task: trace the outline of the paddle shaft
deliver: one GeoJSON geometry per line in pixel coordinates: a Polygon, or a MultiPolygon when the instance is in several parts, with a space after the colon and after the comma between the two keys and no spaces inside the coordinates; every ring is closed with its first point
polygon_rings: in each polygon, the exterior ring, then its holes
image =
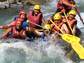
{"type": "Polygon", "coordinates": [[[35,25],[43,29],[43,30],[47,30],[46,29],[42,27],[42,26],[32,22],[30,22],[30,23],[35,25]]]}
{"type": "Polygon", "coordinates": [[[78,15],[79,16],[81,21],[83,24],[84,26],[84,23],[79,11],[78,7],[76,2],[74,1],[76,5],[75,10],[77,11],[78,15]]]}
{"type": "Polygon", "coordinates": [[[63,35],[63,31],[53,22],[50,18],[51,23],[54,25],[55,25],[55,27],[59,29],[59,30],[63,35]]]}
{"type": "Polygon", "coordinates": [[[64,11],[64,13],[65,17],[69,28],[71,32],[72,35],[73,33],[73,31],[68,21],[67,15],[65,13],[64,11]]]}
{"type": "Polygon", "coordinates": [[[78,15],[79,16],[81,21],[83,24],[84,26],[84,23],[79,11],[77,10],[79,10],[76,6],[75,9],[77,11],[78,15]]]}
{"type": "Polygon", "coordinates": [[[44,29],[42,26],[35,23],[29,21],[30,23],[35,25],[44,29]]]}

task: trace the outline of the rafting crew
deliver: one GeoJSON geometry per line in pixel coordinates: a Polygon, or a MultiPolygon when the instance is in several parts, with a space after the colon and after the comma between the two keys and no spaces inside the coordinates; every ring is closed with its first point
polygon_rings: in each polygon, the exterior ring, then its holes
{"type": "MultiPolygon", "coordinates": [[[[26,13],[25,12],[21,10],[17,18],[10,23],[6,25],[2,26],[0,26],[1,29],[6,29],[7,31],[6,30],[4,35],[3,33],[3,37],[6,37],[10,31],[9,29],[11,29],[18,26],[18,24],[19,22],[20,23],[20,27],[19,27],[22,31],[23,29],[21,28],[24,28],[23,23],[27,21],[26,13]],[[9,31],[9,32],[8,33],[8,31],[9,31]],[[17,22],[18,22],[18,23],[17,23],[17,22]]],[[[16,29],[11,32],[14,32],[15,30],[15,32],[19,30],[16,28],[14,28],[16,29]]],[[[16,36],[18,37],[17,33],[16,36]]],[[[24,32],[25,32],[25,31],[24,30],[24,32]]],[[[14,35],[15,35],[15,34],[14,33],[14,35]]],[[[24,33],[24,35],[25,35],[25,34],[24,33]]],[[[13,37],[14,37],[14,36],[13,35],[13,37]]]]}
{"type": "Polygon", "coordinates": [[[21,37],[25,38],[23,37],[25,34],[21,32],[24,32],[22,30],[22,26],[21,28],[22,23],[20,22],[20,18],[18,18],[14,25],[11,27],[5,29],[7,29],[3,34],[2,38],[6,38],[10,37],[17,38],[23,38],[21,37]],[[24,35],[23,35],[23,34],[24,34],[24,35]]]}
{"type": "Polygon", "coordinates": [[[80,39],[81,38],[77,37],[76,33],[78,33],[77,30],[77,21],[75,17],[76,17],[77,11],[75,9],[71,9],[75,7],[75,3],[74,0],[59,0],[57,7],[58,6],[57,12],[53,15],[49,18],[51,19],[45,21],[43,17],[43,13],[41,11],[41,6],[39,5],[35,5],[32,11],[31,9],[28,13],[28,14],[25,12],[23,8],[21,8],[18,14],[18,16],[16,16],[12,22],[6,25],[4,25],[0,26],[0,30],[1,29],[5,30],[1,38],[2,39],[13,38],[17,39],[21,39],[26,40],[24,39],[29,38],[31,42],[34,39],[39,37],[43,39],[46,35],[46,37],[49,36],[50,36],[50,37],[52,41],[49,41],[49,44],[55,45],[58,44],[59,46],[63,46],[62,50],[63,48],[66,52],[65,51],[65,55],[69,57],[70,55],[70,58],[72,54],[73,55],[72,53],[76,52],[82,60],[83,58],[84,60],[84,54],[83,56],[84,51],[83,51],[84,49],[82,45],[80,43],[80,39]],[[60,39],[59,38],[63,39],[65,43],[62,42],[62,43],[56,39],[60,39]],[[72,49],[73,47],[73,51],[72,49]]]}
{"type": "Polygon", "coordinates": [[[66,16],[61,15],[61,13],[59,12],[55,13],[54,16],[51,17],[49,21],[48,19],[48,24],[52,25],[51,26],[51,32],[53,33],[58,32],[63,34],[67,33],[65,34],[70,34],[75,35],[76,34],[76,30],[77,26],[76,26],[77,24],[77,20],[75,19],[77,12],[73,9],[69,11],[66,16]]]}
{"type": "MultiPolygon", "coordinates": [[[[13,28],[15,28],[15,33],[17,31],[19,30],[16,28],[14,27],[17,27],[18,26],[17,22],[21,23],[20,24],[20,31],[24,30],[23,31],[25,36],[30,36],[30,35],[32,36],[36,35],[39,36],[44,33],[42,32],[43,30],[42,31],[39,29],[43,29],[42,28],[38,26],[41,26],[42,22],[43,15],[42,14],[40,5],[36,5],[35,4],[34,9],[33,11],[29,11],[28,15],[26,15],[26,13],[22,10],[20,11],[18,17],[12,22],[7,25],[1,26],[0,25],[0,29],[8,29],[6,33],[7,34],[3,34],[4,38],[8,33],[8,31],[11,27],[11,30],[13,28]],[[41,31],[41,33],[39,32],[40,31],[41,31]],[[25,34],[26,34],[27,35],[25,35],[25,34]],[[4,37],[4,35],[5,35],[5,36],[4,37]]],[[[16,34],[17,35],[13,34],[18,37],[17,32],[16,34]]],[[[14,32],[14,31],[13,30],[13,32],[14,32]]]]}
{"type": "MultiPolygon", "coordinates": [[[[34,6],[33,10],[30,10],[27,14],[22,8],[20,11],[17,18],[16,18],[10,23],[8,25],[0,26],[0,29],[6,29],[7,30],[3,36],[4,37],[8,36],[9,32],[12,32],[13,37],[16,38],[21,37],[19,38],[24,38],[25,39],[27,37],[31,38],[34,37],[32,38],[38,37],[42,37],[48,34],[49,31],[51,33],[49,34],[57,32],[59,33],[66,34],[70,34],[75,35],[76,31],[77,20],[75,18],[77,13],[76,10],[72,9],[69,9],[69,10],[66,15],[62,15],[61,12],[60,10],[60,12],[56,12],[50,19],[51,20],[45,21],[43,17],[43,13],[41,11],[41,6],[39,5],[34,5],[34,6]],[[14,31],[9,31],[12,30],[14,31]]],[[[72,4],[72,7],[74,7],[76,6],[72,4]]],[[[67,4],[66,1],[65,3],[67,4]]]]}

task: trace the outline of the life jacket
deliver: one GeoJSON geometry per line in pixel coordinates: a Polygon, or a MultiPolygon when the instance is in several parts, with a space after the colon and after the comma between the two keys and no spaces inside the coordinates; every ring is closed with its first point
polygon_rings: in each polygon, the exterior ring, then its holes
{"type": "Polygon", "coordinates": [[[17,21],[22,22],[23,22],[23,19],[17,18],[16,20],[7,25],[7,26],[11,27],[16,26],[17,22],[17,21]]]}
{"type": "Polygon", "coordinates": [[[77,22],[74,18],[73,20],[68,20],[69,24],[70,24],[71,28],[73,28],[75,24],[76,26],[77,22]]]}
{"type": "Polygon", "coordinates": [[[22,23],[20,19],[20,22],[19,20],[15,20],[17,21],[14,21],[10,24],[7,26],[12,26],[12,32],[16,31],[20,32],[22,29],[22,25],[21,27],[22,23]],[[20,24],[21,24],[18,28],[17,26],[18,22],[20,24]]]}
{"type": "Polygon", "coordinates": [[[69,18],[67,17],[67,20],[66,20],[66,17],[63,17],[64,20],[63,20],[63,26],[61,27],[62,30],[65,31],[66,33],[72,34],[70,27],[72,28],[72,31],[75,24],[76,25],[77,24],[77,21],[75,19],[69,20],[69,18]],[[68,23],[66,21],[68,21],[68,23]],[[69,27],[69,26],[71,26],[69,27]],[[68,25],[69,24],[69,25],[68,25]]]}
{"type": "Polygon", "coordinates": [[[35,16],[34,11],[30,11],[28,15],[28,18],[31,23],[30,23],[29,24],[30,27],[38,28],[36,27],[38,26],[34,25],[36,24],[40,25],[41,25],[42,21],[42,13],[40,12],[36,15],[35,16]],[[32,24],[32,23],[36,23],[34,24],[32,24]]]}
{"type": "Polygon", "coordinates": [[[18,37],[19,37],[19,33],[22,31],[22,27],[20,26],[18,27],[13,27],[11,30],[12,36],[15,37],[15,36],[18,37]],[[18,36],[17,35],[18,32],[18,36]]]}
{"type": "MultiPolygon", "coordinates": [[[[67,11],[67,12],[72,9],[72,8],[64,4],[63,3],[61,0],[56,4],[58,5],[56,5],[58,10],[66,9],[64,10],[67,11]]],[[[70,4],[74,4],[76,3],[72,0],[68,0],[68,2],[72,3],[70,4]]]]}

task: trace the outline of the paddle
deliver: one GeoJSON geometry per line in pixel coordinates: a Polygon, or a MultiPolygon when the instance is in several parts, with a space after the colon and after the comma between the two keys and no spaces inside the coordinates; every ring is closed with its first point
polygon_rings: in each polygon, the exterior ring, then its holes
{"type": "MultiPolygon", "coordinates": [[[[84,59],[84,48],[80,43],[80,38],[73,35],[67,34],[61,34],[57,32],[57,34],[61,36],[61,38],[67,42],[67,43],[71,44],[71,45],[73,49],[78,55],[80,59],[84,59]]],[[[54,22],[50,20],[53,24],[57,27],[54,22]]]]}
{"type": "Polygon", "coordinates": [[[29,23],[33,24],[39,27],[44,29],[42,26],[35,23],[29,21],[29,23]]]}
{"type": "MultiPolygon", "coordinates": [[[[80,38],[73,35],[67,34],[61,34],[57,32],[57,34],[61,36],[61,38],[67,42],[67,43],[71,44],[71,45],[73,49],[78,55],[80,59],[84,59],[84,48],[80,43],[80,38]]],[[[51,20],[50,20],[55,26],[56,27],[60,30],[60,33],[61,31],[59,27],[55,25],[55,23],[51,20]]]]}
{"type": "Polygon", "coordinates": [[[84,23],[79,11],[80,11],[76,2],[73,0],[75,3],[76,7],[74,7],[78,14],[78,16],[79,16],[82,23],[84,26],[84,23]]]}
{"type": "Polygon", "coordinates": [[[70,34],[64,34],[62,31],[52,20],[50,20],[54,26],[55,25],[56,28],[58,28],[61,33],[59,33],[57,32],[57,34],[60,35],[63,40],[65,40],[66,42],[71,43],[73,42],[74,43],[74,42],[77,42],[77,41],[80,42],[80,38],[76,36],[73,35],[70,35],[70,34]],[[62,34],[61,34],[62,33],[62,34]]]}
{"type": "Polygon", "coordinates": [[[64,11],[64,13],[65,17],[69,28],[71,32],[72,35],[73,33],[73,31],[70,25],[69,24],[67,16],[65,13],[64,11]]]}
{"type": "Polygon", "coordinates": [[[50,18],[51,23],[63,34],[64,32],[53,22],[50,18]]]}
{"type": "Polygon", "coordinates": [[[79,11],[79,10],[76,6],[75,9],[77,11],[78,15],[79,16],[81,21],[83,24],[84,26],[84,23],[79,11]]]}
{"type": "Polygon", "coordinates": [[[29,23],[33,24],[45,30],[47,30],[51,28],[51,25],[50,28],[48,24],[47,24],[44,26],[39,25],[35,23],[29,21],[29,23]],[[49,28],[48,29],[48,27],[49,27],[49,28]]]}

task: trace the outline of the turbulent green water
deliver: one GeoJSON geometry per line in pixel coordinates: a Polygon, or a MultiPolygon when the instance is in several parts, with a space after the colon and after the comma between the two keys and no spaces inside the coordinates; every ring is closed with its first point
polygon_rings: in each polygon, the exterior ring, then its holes
{"type": "MultiPolygon", "coordinates": [[[[23,41],[23,40],[12,39],[4,40],[0,40],[0,63],[73,63],[72,60],[68,59],[65,55],[65,51],[63,49],[59,44],[58,42],[64,42],[59,40],[54,40],[50,37],[46,38],[44,39],[46,40],[39,39],[32,42],[23,41]],[[53,43],[55,44],[50,44],[53,43]],[[54,45],[57,44],[59,45],[54,45]],[[1,43],[2,42],[4,43],[1,43]],[[8,43],[9,42],[11,43],[8,43]]],[[[1,9],[0,10],[0,25],[3,25],[8,23],[12,21],[14,16],[16,16],[18,13],[18,6],[17,8],[15,7],[16,8],[1,9]]],[[[52,2],[47,6],[42,6],[42,10],[46,19],[47,19],[48,16],[51,16],[52,12],[53,14],[55,10],[56,10],[54,5],[55,1],[53,0],[53,2],[52,2]]],[[[83,0],[79,3],[81,12],[82,12],[84,11],[83,6],[84,1],[83,0]]],[[[74,58],[76,59],[75,62],[77,63],[84,63],[83,61],[79,62],[79,59],[78,58],[74,58]]],[[[29,6],[25,6],[25,10],[28,11],[29,6]]],[[[83,35],[84,33],[82,29],[83,35]]],[[[83,40],[83,37],[82,38],[83,40]]]]}

